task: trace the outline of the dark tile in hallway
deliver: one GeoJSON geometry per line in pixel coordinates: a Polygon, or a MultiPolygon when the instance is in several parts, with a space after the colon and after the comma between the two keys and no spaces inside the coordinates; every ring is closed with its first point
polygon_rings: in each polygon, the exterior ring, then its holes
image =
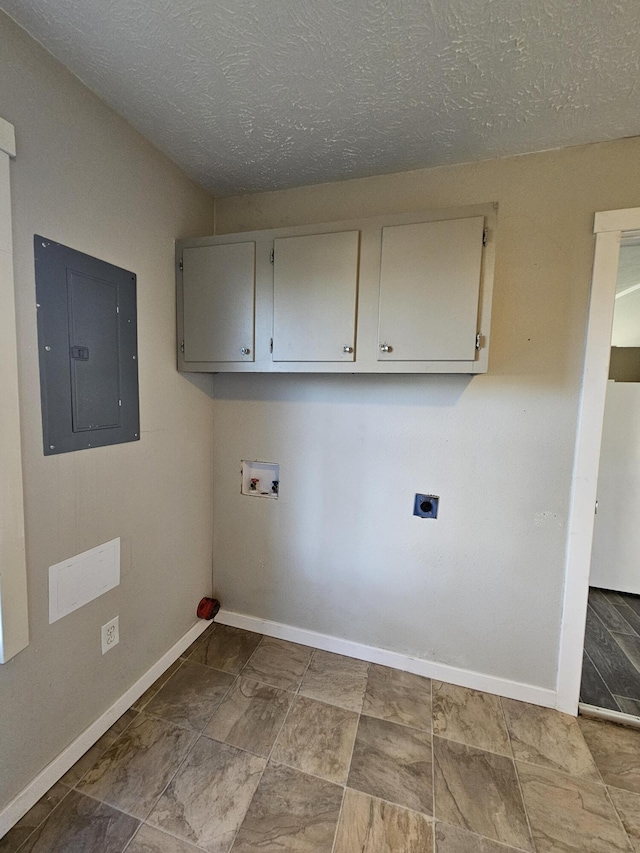
{"type": "Polygon", "coordinates": [[[596,588],[590,588],[580,698],[583,703],[612,710],[635,714],[633,702],[640,702],[640,597],[596,588]]]}

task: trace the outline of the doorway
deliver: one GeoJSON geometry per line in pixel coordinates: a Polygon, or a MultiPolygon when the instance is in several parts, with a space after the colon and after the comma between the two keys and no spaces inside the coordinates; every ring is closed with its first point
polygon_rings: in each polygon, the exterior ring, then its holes
{"type": "MultiPolygon", "coordinates": [[[[617,302],[637,292],[631,289],[640,279],[632,285],[618,279],[619,262],[623,251],[622,269],[626,264],[626,247],[631,247],[640,234],[640,208],[602,212],[595,215],[594,231],[596,239],[584,365],[583,384],[579,412],[570,517],[562,633],[560,646],[557,689],[557,708],[575,715],[580,700],[586,623],[589,615],[585,680],[596,671],[601,676],[605,658],[595,652],[594,627],[605,626],[602,617],[606,612],[611,627],[624,628],[625,636],[634,637],[633,617],[624,620],[625,608],[634,609],[621,593],[634,595],[614,588],[617,582],[595,574],[593,579],[611,588],[590,593],[592,551],[597,555],[600,539],[594,539],[598,477],[606,402],[608,396],[614,307],[617,302]],[[598,657],[600,669],[594,664],[591,656],[598,657]],[[616,293],[629,292],[616,301],[616,293]]],[[[603,638],[609,640],[608,650],[617,657],[616,649],[622,653],[621,630],[608,637],[601,631],[603,638]]],[[[617,708],[600,706],[603,716],[629,714],[613,699],[617,708]]],[[[621,698],[633,698],[623,693],[636,693],[636,687],[625,687],[621,698]]],[[[627,306],[637,298],[640,306],[640,286],[635,297],[627,301],[627,306]]],[[[627,658],[640,678],[640,658],[637,667],[627,658]]],[[[638,643],[640,653],[640,633],[638,643]]]]}
{"type": "Polygon", "coordinates": [[[606,389],[591,558],[585,640],[580,696],[581,707],[599,708],[640,717],[640,526],[637,521],[640,516],[640,235],[628,231],[621,236],[614,305],[608,380],[606,389]]]}

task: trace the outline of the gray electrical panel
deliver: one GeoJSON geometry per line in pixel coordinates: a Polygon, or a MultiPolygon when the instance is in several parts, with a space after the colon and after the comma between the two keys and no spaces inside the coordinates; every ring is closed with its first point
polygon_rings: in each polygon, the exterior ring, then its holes
{"type": "Polygon", "coordinates": [[[47,455],[138,440],[140,435],[138,389],[136,309],[136,275],[130,272],[35,234],[34,242],[40,373],[44,450],[47,455]]]}

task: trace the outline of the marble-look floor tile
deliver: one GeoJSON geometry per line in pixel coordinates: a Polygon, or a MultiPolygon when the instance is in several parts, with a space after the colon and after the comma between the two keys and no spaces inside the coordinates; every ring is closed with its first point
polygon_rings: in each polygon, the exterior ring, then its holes
{"type": "Polygon", "coordinates": [[[143,825],[138,832],[133,840],[127,848],[125,853],[198,853],[199,849],[192,845],[147,825],[143,825]]]}
{"type": "Polygon", "coordinates": [[[307,775],[284,766],[269,765],[266,769],[232,848],[233,853],[331,853],[342,800],[343,789],[336,785],[307,775]]]}
{"type": "Polygon", "coordinates": [[[634,853],[640,853],[640,794],[611,787],[609,787],[608,792],[621,820],[633,847],[634,853]]]}
{"type": "Polygon", "coordinates": [[[207,723],[233,683],[235,678],[232,674],[213,669],[207,666],[189,661],[184,661],[182,665],[145,707],[145,713],[165,719],[175,724],[198,732],[202,730],[207,723]]]}
{"type": "Polygon", "coordinates": [[[579,725],[602,777],[608,785],[640,793],[640,730],[626,727],[603,721],[579,717],[579,725]]]}
{"type": "Polygon", "coordinates": [[[78,786],[78,790],[140,818],[145,819],[161,793],[181,763],[196,737],[194,733],[162,720],[150,718],[141,713],[87,773],[78,786]]]}
{"type": "Polygon", "coordinates": [[[236,628],[222,625],[215,625],[210,633],[208,633],[203,642],[199,643],[190,655],[189,659],[223,671],[238,674],[254,652],[262,639],[262,635],[236,628]]]}
{"type": "Polygon", "coordinates": [[[435,825],[435,853],[521,853],[518,849],[470,832],[461,828],[437,821],[435,825]]]}
{"type": "Polygon", "coordinates": [[[266,760],[240,749],[206,738],[201,738],[162,796],[148,819],[149,823],[212,853],[227,853],[243,820],[266,765],[266,760]]]}
{"type": "Polygon", "coordinates": [[[32,833],[20,849],[20,853],[110,853],[121,853],[139,825],[137,820],[105,804],[84,796],[75,791],[70,792],[42,825],[32,833]]]}
{"type": "Polygon", "coordinates": [[[189,658],[196,647],[207,640],[210,636],[212,632],[218,628],[217,623],[210,621],[206,629],[181,653],[180,658],[185,659],[189,658]]]}
{"type": "Polygon", "coordinates": [[[576,718],[552,709],[545,708],[514,700],[503,699],[502,702],[510,735],[514,757],[519,760],[547,767],[597,782],[602,780],[582,734],[576,718]]]}
{"type": "MultiPolygon", "coordinates": [[[[132,706],[132,710],[141,711],[178,669],[181,665],[183,661],[181,657],[172,664],[142,695],[132,706]]],[[[197,642],[202,641],[200,637],[197,642]]]]}
{"type": "Polygon", "coordinates": [[[243,676],[278,687],[291,690],[297,690],[310,660],[312,649],[308,647],[269,637],[265,637],[263,641],[250,658],[242,672],[243,676]]]}
{"type": "Polygon", "coordinates": [[[299,696],[295,700],[276,742],[272,755],[273,762],[286,764],[304,772],[343,785],[348,775],[349,765],[358,723],[358,716],[355,712],[299,696]]]}
{"type": "Polygon", "coordinates": [[[362,710],[363,714],[429,731],[431,731],[431,680],[420,676],[372,663],[369,670],[367,687],[362,710]]]}
{"type": "Polygon", "coordinates": [[[58,781],[0,840],[0,853],[14,853],[40,824],[47,818],[69,792],[69,788],[58,781]]]}
{"type": "Polygon", "coordinates": [[[410,809],[429,815],[433,815],[432,760],[431,737],[429,733],[372,717],[361,716],[360,720],[347,785],[352,788],[410,809]]]}
{"type": "Polygon", "coordinates": [[[538,853],[613,853],[630,850],[624,830],[603,786],[549,769],[517,762],[519,777],[535,843],[538,853]]]}
{"type": "Polygon", "coordinates": [[[434,680],[433,685],[433,734],[442,737],[501,754],[511,756],[509,740],[499,697],[486,693],[452,685],[434,680]]]}
{"type": "Polygon", "coordinates": [[[299,691],[301,695],[324,702],[340,706],[353,711],[360,712],[366,687],[369,666],[366,662],[320,650],[316,650],[305,674],[299,691]]]}
{"type": "Polygon", "coordinates": [[[363,793],[347,789],[345,795],[334,847],[334,853],[432,853],[433,849],[432,839],[433,835],[432,820],[419,813],[402,808],[371,797],[363,793]]]}
{"type": "Polygon", "coordinates": [[[205,731],[206,735],[265,757],[269,755],[294,696],[291,692],[247,679],[239,677],[214,714],[205,731]]]}
{"type": "Polygon", "coordinates": [[[137,713],[131,708],[117,720],[105,733],[64,775],[60,781],[70,787],[75,787],[89,769],[93,767],[102,754],[110,747],[117,738],[137,717],[137,713]]]}
{"type": "Polygon", "coordinates": [[[434,736],[435,817],[446,823],[463,828],[502,843],[526,850],[533,850],[514,764],[510,758],[481,750],[434,736]]]}

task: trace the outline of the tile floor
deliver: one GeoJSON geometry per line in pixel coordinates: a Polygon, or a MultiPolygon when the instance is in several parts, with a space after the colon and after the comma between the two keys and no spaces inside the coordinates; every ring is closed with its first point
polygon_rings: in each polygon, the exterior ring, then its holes
{"type": "Polygon", "coordinates": [[[640,731],[594,720],[570,718],[559,713],[224,626],[213,625],[0,842],[0,853],[122,853],[405,853],[591,853],[640,852],[640,731]]]}
{"type": "Polygon", "coordinates": [[[587,704],[640,716],[640,596],[594,588],[590,588],[581,689],[581,701],[587,704]]]}

